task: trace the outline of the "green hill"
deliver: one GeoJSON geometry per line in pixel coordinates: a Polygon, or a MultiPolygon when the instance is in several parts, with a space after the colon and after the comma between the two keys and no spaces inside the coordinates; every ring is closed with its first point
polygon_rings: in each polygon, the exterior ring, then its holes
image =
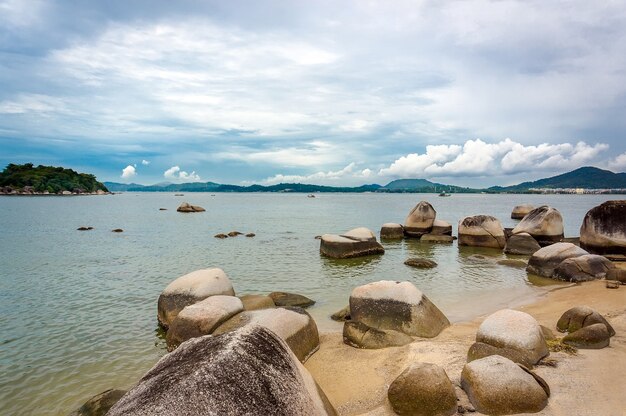
{"type": "Polygon", "coordinates": [[[456,193],[462,193],[479,192],[475,189],[467,188],[437,183],[434,183],[424,179],[399,179],[391,182],[378,190],[378,192],[389,192],[393,193],[402,192],[433,193],[443,192],[456,193]]]}
{"type": "Polygon", "coordinates": [[[526,192],[530,189],[582,188],[593,189],[626,189],[626,173],[616,173],[594,167],[582,167],[572,171],[559,175],[530,182],[526,182],[511,186],[506,187],[496,186],[489,188],[489,191],[498,192],[526,192]]]}
{"type": "Polygon", "coordinates": [[[51,193],[57,193],[65,191],[84,193],[89,193],[99,191],[108,192],[107,186],[97,181],[95,176],[91,174],[79,173],[73,170],[60,167],[46,166],[40,165],[35,168],[31,162],[23,165],[9,164],[0,174],[0,188],[9,188],[13,190],[20,191],[30,190],[40,193],[46,192],[51,193]]]}

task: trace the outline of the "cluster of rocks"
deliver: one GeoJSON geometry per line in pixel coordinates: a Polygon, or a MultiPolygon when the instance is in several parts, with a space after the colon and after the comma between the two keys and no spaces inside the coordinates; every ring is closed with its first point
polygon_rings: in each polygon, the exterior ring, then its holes
{"type": "Polygon", "coordinates": [[[225,239],[229,237],[236,237],[240,235],[244,235],[247,237],[251,238],[256,236],[256,234],[251,232],[245,234],[241,232],[237,231],[232,231],[228,233],[219,233],[213,236],[216,238],[221,239],[225,239]]]}
{"type": "Polygon", "coordinates": [[[104,191],[99,189],[99,190],[91,192],[80,188],[76,188],[70,191],[70,190],[59,191],[55,193],[52,193],[47,190],[41,191],[35,191],[34,187],[30,186],[25,186],[22,188],[14,188],[10,186],[6,186],[4,187],[0,187],[0,195],[33,195],[31,196],[40,195],[102,195],[113,194],[110,192],[104,191]]]}
{"type": "Polygon", "coordinates": [[[581,349],[600,349],[609,346],[610,342],[610,338],[616,334],[615,330],[601,314],[586,306],[579,306],[570,309],[563,314],[557,323],[557,331],[568,334],[560,342],[581,349]]]}
{"type": "Polygon", "coordinates": [[[537,251],[530,257],[527,268],[527,272],[540,276],[560,280],[574,282],[580,282],[606,278],[609,271],[615,268],[612,262],[605,257],[598,255],[590,254],[585,250],[571,243],[560,242],[544,247],[537,251]]]}
{"type": "Polygon", "coordinates": [[[452,228],[451,224],[445,221],[436,219],[436,212],[430,203],[421,200],[408,214],[403,225],[398,223],[386,223],[382,225],[380,232],[381,239],[391,240],[405,238],[416,238],[425,241],[439,243],[450,243],[455,239],[452,236],[452,228]]]}
{"type": "Polygon", "coordinates": [[[320,237],[320,253],[328,257],[339,259],[343,259],[362,256],[380,254],[384,254],[385,251],[383,247],[376,239],[376,237],[372,231],[364,227],[359,227],[340,235],[330,234],[325,234],[320,237]]]}
{"type": "Polygon", "coordinates": [[[203,212],[206,211],[203,207],[195,205],[192,205],[187,202],[183,202],[177,209],[178,212],[187,213],[203,212]]]}

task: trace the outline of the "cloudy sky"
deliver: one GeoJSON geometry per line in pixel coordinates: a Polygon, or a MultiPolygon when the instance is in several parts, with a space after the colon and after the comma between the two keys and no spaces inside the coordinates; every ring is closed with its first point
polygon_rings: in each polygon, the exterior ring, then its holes
{"type": "Polygon", "coordinates": [[[397,178],[426,178],[458,185],[485,186],[516,183],[590,165],[621,171],[626,171],[626,6],[623,1],[354,1],[171,1],[167,0],[105,1],[0,0],[0,163],[27,163],[60,165],[96,174],[100,180],[142,183],[200,181],[240,184],[294,182],[346,185],[387,182],[397,178]]]}

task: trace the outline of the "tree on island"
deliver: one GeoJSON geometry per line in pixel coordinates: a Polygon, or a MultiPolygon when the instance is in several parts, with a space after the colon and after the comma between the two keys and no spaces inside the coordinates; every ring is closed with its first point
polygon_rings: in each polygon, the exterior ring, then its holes
{"type": "Polygon", "coordinates": [[[10,163],[0,174],[0,188],[18,191],[32,190],[33,192],[40,193],[46,192],[54,194],[66,191],[74,193],[90,193],[100,191],[109,192],[105,185],[97,181],[95,176],[91,174],[79,173],[73,170],[60,167],[46,166],[40,165],[36,167],[31,163],[20,165],[10,163]]]}

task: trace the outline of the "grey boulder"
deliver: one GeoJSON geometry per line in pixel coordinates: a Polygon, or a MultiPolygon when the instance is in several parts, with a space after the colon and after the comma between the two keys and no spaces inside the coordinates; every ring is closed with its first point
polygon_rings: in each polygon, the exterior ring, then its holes
{"type": "Polygon", "coordinates": [[[554,272],[554,271],[561,262],[567,259],[581,256],[589,253],[583,249],[571,243],[557,243],[544,247],[537,251],[530,257],[527,270],[530,273],[544,277],[551,278],[554,272]]]}
{"type": "Polygon", "coordinates": [[[606,326],[609,334],[611,336],[615,335],[615,331],[609,323],[601,314],[589,307],[585,306],[578,306],[570,309],[563,313],[557,323],[557,330],[560,332],[564,332],[573,333],[584,327],[600,323],[606,326]]]}
{"type": "Polygon", "coordinates": [[[315,302],[307,297],[302,295],[284,292],[273,292],[268,295],[273,301],[276,306],[292,306],[306,308],[315,304],[315,302]]]}
{"type": "Polygon", "coordinates": [[[559,280],[574,282],[582,282],[606,278],[607,274],[614,266],[611,261],[601,255],[588,254],[564,260],[558,265],[555,270],[552,277],[559,280]]]}
{"type": "Polygon", "coordinates": [[[452,234],[452,225],[446,221],[435,219],[433,223],[432,229],[430,230],[429,234],[434,235],[444,235],[451,236],[452,234]]]}
{"type": "Polygon", "coordinates": [[[521,233],[517,234],[514,234],[510,236],[505,245],[504,252],[508,254],[521,255],[531,255],[540,249],[541,247],[537,241],[528,233],[521,233]]]}
{"type": "Polygon", "coordinates": [[[514,219],[522,219],[535,208],[533,205],[529,204],[522,204],[514,207],[511,213],[511,218],[514,219]]]}
{"type": "Polygon", "coordinates": [[[326,234],[322,235],[320,239],[320,253],[328,257],[341,259],[371,255],[378,254],[384,254],[384,248],[376,239],[375,235],[367,228],[361,227],[350,231],[342,235],[326,234]]]}
{"type": "Polygon", "coordinates": [[[500,249],[504,248],[506,242],[503,228],[499,220],[494,217],[486,215],[476,215],[463,218],[459,223],[458,228],[458,244],[461,246],[467,246],[486,247],[500,249]]]}
{"type": "Polygon", "coordinates": [[[404,232],[406,236],[419,238],[421,235],[429,233],[433,226],[436,216],[436,212],[430,203],[421,200],[409,213],[405,219],[404,228],[404,232]]]}
{"type": "Polygon", "coordinates": [[[393,223],[386,223],[381,226],[380,235],[380,239],[402,239],[404,236],[404,229],[401,224],[393,223]]]}
{"type": "Polygon", "coordinates": [[[580,243],[581,247],[595,254],[626,254],[626,200],[616,200],[612,201],[608,201],[589,210],[583,220],[580,230],[580,243]]]}
{"type": "Polygon", "coordinates": [[[534,209],[528,213],[512,231],[513,234],[526,233],[530,234],[542,246],[548,245],[560,241],[563,237],[563,220],[559,211],[554,208],[545,205],[534,209]]]}
{"type": "Polygon", "coordinates": [[[121,399],[127,392],[123,390],[113,389],[109,389],[91,398],[79,408],[70,414],[70,416],[105,416],[111,407],[121,399]]]}

